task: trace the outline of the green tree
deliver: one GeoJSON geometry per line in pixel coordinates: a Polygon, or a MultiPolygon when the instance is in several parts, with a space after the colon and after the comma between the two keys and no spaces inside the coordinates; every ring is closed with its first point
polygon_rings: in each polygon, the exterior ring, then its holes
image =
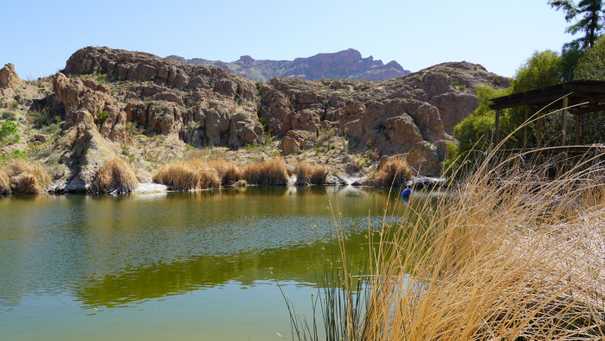
{"type": "Polygon", "coordinates": [[[574,80],[574,74],[578,63],[580,59],[586,53],[582,49],[577,46],[564,46],[561,56],[561,72],[562,80],[566,82],[574,80]]]}
{"type": "Polygon", "coordinates": [[[605,80],[605,37],[601,37],[592,48],[586,51],[579,59],[574,72],[574,79],[579,80],[605,80]]]}
{"type": "Polygon", "coordinates": [[[561,83],[563,78],[561,64],[561,58],[555,51],[545,50],[547,51],[537,52],[522,66],[518,69],[513,82],[513,91],[514,93],[527,91],[547,86],[555,85],[561,83]]]}
{"type": "MultiPolygon", "coordinates": [[[[527,62],[518,69],[513,82],[513,93],[522,92],[559,84],[564,80],[563,69],[563,61],[559,54],[553,51],[547,50],[545,51],[537,52],[529,58],[527,62]]],[[[522,131],[517,132],[515,139],[511,140],[512,147],[530,147],[544,145],[552,137],[558,126],[559,122],[551,117],[545,119],[531,124],[522,131]]],[[[518,127],[538,111],[543,108],[533,107],[520,107],[514,109],[509,118],[511,127],[518,127]]]]}
{"type": "MultiPolygon", "coordinates": [[[[454,127],[454,135],[459,143],[457,147],[453,146],[448,146],[448,158],[445,163],[445,168],[451,171],[456,171],[461,166],[460,161],[465,160],[470,161],[471,165],[476,160],[480,158],[484,151],[489,147],[494,130],[495,122],[495,113],[489,106],[491,99],[511,94],[511,88],[498,89],[485,85],[480,85],[475,90],[478,101],[478,105],[474,112],[454,127]]],[[[506,111],[501,119],[501,126],[508,131],[508,116],[506,111]]]]}
{"type": "Polygon", "coordinates": [[[565,31],[573,35],[582,32],[583,36],[567,44],[568,47],[579,47],[584,50],[593,47],[599,36],[603,30],[603,21],[605,14],[602,0],[580,0],[577,4],[572,0],[549,0],[549,5],[558,10],[562,10],[565,14],[565,21],[572,23],[565,31]]]}
{"type": "MultiPolygon", "coordinates": [[[[591,49],[587,50],[579,60],[574,73],[575,80],[605,80],[605,37],[601,37],[591,49]]],[[[605,141],[605,112],[595,112],[588,115],[584,125],[584,143],[601,143],[605,141]]]]}

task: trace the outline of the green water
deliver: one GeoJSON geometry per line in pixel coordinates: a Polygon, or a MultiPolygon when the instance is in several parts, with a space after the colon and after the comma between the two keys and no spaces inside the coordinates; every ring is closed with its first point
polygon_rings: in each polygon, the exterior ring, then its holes
{"type": "Polygon", "coordinates": [[[378,226],[387,200],[385,193],[325,190],[290,191],[285,189],[263,190],[250,189],[244,192],[228,191],[219,193],[175,194],[120,199],[77,196],[0,199],[0,340],[275,340],[290,339],[289,317],[279,286],[302,314],[309,312],[311,295],[316,294],[326,271],[338,266],[338,245],[335,239],[336,224],[347,231],[347,254],[353,264],[362,264],[368,253],[367,224],[378,226]]]}

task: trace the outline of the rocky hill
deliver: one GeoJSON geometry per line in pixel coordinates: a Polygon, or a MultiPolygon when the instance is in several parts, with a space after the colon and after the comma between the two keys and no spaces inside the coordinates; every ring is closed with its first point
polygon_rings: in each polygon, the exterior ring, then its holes
{"type": "Polygon", "coordinates": [[[372,57],[363,58],[359,51],[352,49],[348,49],[334,53],[323,53],[307,58],[297,58],[291,61],[256,60],[249,56],[242,56],[239,60],[232,62],[214,61],[198,58],[188,59],[178,56],[168,56],[166,60],[177,61],[193,65],[209,65],[226,69],[255,81],[267,81],[274,78],[301,78],[309,80],[334,79],[382,80],[405,76],[411,72],[404,69],[395,60],[385,64],[380,60],[376,60],[372,57]]]}
{"type": "Polygon", "coordinates": [[[29,156],[52,168],[56,192],[84,191],[90,184],[91,178],[101,163],[118,156],[132,163],[141,181],[146,181],[159,165],[192,153],[206,153],[237,161],[285,155],[290,164],[305,160],[328,165],[337,172],[364,174],[383,157],[397,155],[404,157],[419,175],[439,175],[448,144],[454,141],[450,134],[454,125],[473,111],[477,104],[474,89],[479,83],[499,87],[508,85],[509,80],[486,71],[482,66],[465,62],[440,64],[405,77],[376,82],[357,80],[328,80],[316,81],[288,78],[274,79],[266,83],[256,83],[215,66],[186,64],[145,53],[105,48],[88,47],[73,53],[61,73],[33,82],[20,81],[11,65],[0,71],[2,87],[0,106],[25,115],[19,121],[25,138],[20,147],[27,150],[29,156]]]}

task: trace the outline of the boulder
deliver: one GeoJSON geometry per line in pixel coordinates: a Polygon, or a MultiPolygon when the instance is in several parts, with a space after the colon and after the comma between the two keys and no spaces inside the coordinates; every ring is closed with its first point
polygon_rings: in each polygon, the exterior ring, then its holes
{"type": "Polygon", "coordinates": [[[280,146],[281,151],[284,155],[297,154],[305,150],[313,147],[316,136],[315,134],[308,131],[298,130],[290,130],[287,134],[282,140],[280,146]]]}
{"type": "Polygon", "coordinates": [[[449,92],[435,97],[432,99],[432,103],[437,107],[440,113],[444,128],[449,134],[453,134],[453,129],[457,123],[461,122],[465,118],[474,111],[478,104],[478,101],[475,95],[467,93],[449,92]]]}
{"type": "Polygon", "coordinates": [[[172,102],[160,101],[150,102],[147,108],[145,125],[148,132],[155,134],[162,134],[166,135],[179,131],[180,125],[181,110],[179,106],[172,102]]]}
{"type": "Polygon", "coordinates": [[[405,159],[408,164],[415,172],[417,174],[436,177],[441,174],[442,167],[436,146],[426,141],[422,141],[413,146],[405,155],[405,159]]]}
{"type": "Polygon", "coordinates": [[[220,106],[206,111],[205,122],[206,132],[206,136],[207,144],[213,146],[218,146],[224,144],[224,136],[226,136],[229,130],[230,126],[230,116],[226,108],[220,106]]]}
{"type": "Polygon", "coordinates": [[[444,188],[447,184],[447,178],[435,177],[420,176],[416,176],[408,181],[407,185],[417,190],[434,190],[444,188]]]}
{"type": "Polygon", "coordinates": [[[16,72],[14,64],[7,63],[4,67],[0,69],[0,89],[14,88],[22,82],[16,72]]]}
{"type": "Polygon", "coordinates": [[[382,144],[377,147],[386,154],[392,154],[407,150],[414,145],[423,141],[423,137],[419,129],[415,124],[412,118],[406,114],[403,114],[386,119],[384,126],[384,136],[386,136],[386,140],[381,140],[382,144]]]}
{"type": "Polygon", "coordinates": [[[237,113],[231,117],[229,131],[229,141],[228,143],[231,148],[238,148],[246,145],[260,143],[263,132],[262,126],[253,118],[249,114],[243,113],[237,113]]]}

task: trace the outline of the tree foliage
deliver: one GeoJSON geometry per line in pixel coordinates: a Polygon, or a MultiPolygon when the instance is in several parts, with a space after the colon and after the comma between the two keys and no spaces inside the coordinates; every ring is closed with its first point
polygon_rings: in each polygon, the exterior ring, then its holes
{"type": "Polygon", "coordinates": [[[583,50],[593,47],[599,36],[603,31],[603,21],[605,17],[605,13],[602,0],[581,0],[577,3],[573,0],[549,0],[549,4],[554,8],[558,10],[562,10],[565,14],[565,20],[572,24],[567,28],[566,32],[575,35],[579,33],[584,35],[566,45],[569,47],[578,46],[583,50]]]}
{"type": "MultiPolygon", "coordinates": [[[[456,147],[452,146],[448,146],[448,158],[445,163],[445,168],[454,171],[460,166],[459,162],[463,159],[471,161],[476,159],[487,149],[490,144],[495,124],[495,113],[489,106],[491,99],[511,94],[511,88],[498,89],[487,85],[480,85],[475,90],[478,101],[478,105],[474,112],[454,127],[454,135],[460,144],[456,147]]],[[[509,125],[508,115],[504,113],[501,118],[501,125],[506,130],[509,125]]]]}
{"type": "Polygon", "coordinates": [[[605,80],[605,37],[601,37],[597,42],[594,47],[586,51],[579,59],[574,72],[574,79],[579,80],[605,80]]]}
{"type": "Polygon", "coordinates": [[[527,91],[547,86],[559,84],[562,81],[563,77],[561,65],[561,58],[555,51],[545,50],[547,51],[537,52],[517,71],[513,84],[513,91],[514,93],[527,91]]]}

